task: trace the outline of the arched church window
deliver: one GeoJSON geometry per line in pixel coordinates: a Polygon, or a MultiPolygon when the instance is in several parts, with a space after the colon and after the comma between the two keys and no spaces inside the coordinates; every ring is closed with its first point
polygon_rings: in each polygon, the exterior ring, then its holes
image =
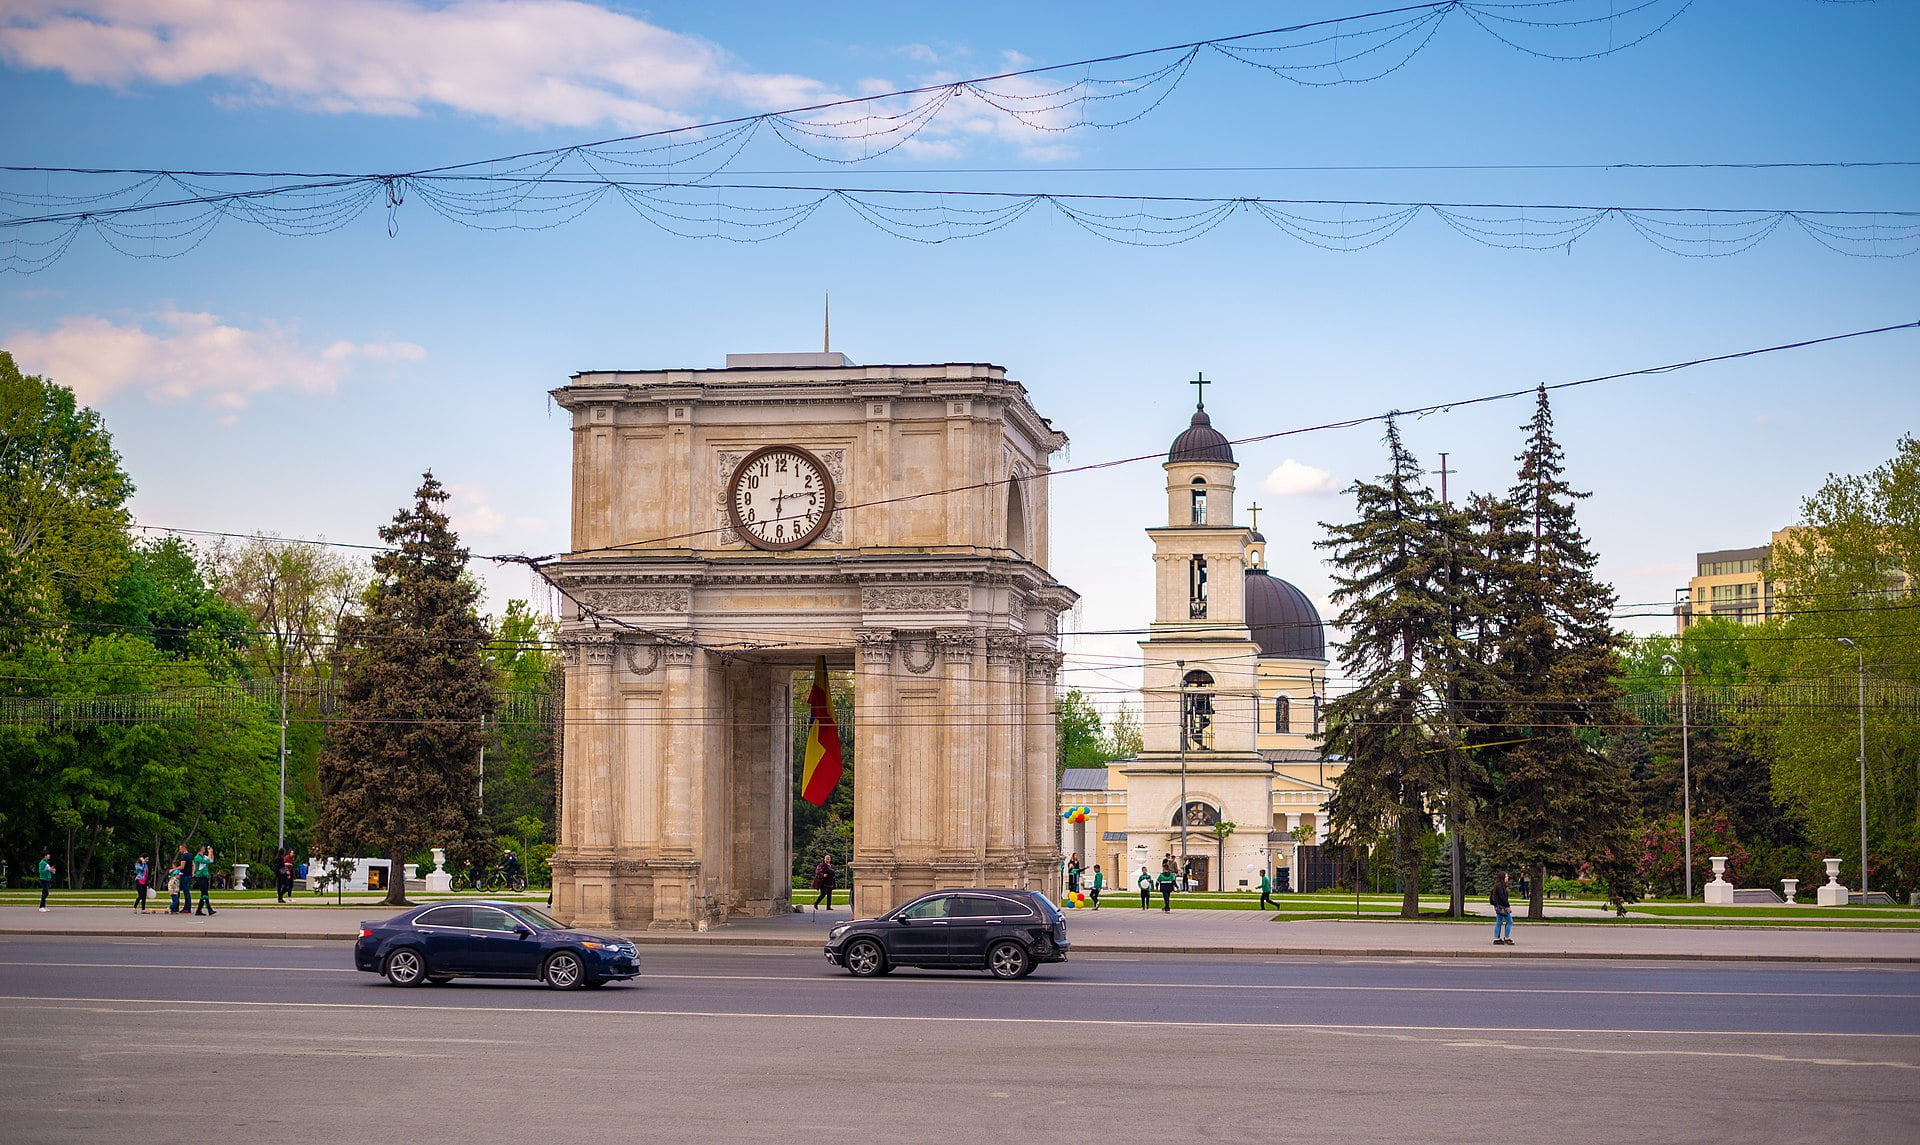
{"type": "Polygon", "coordinates": [[[1019,481],[1009,482],[1006,524],[1006,547],[1023,558],[1029,555],[1022,489],[1019,481]]]}
{"type": "Polygon", "coordinates": [[[1210,827],[1221,821],[1218,809],[1203,800],[1193,800],[1186,803],[1184,808],[1176,809],[1171,825],[1175,826],[1202,827],[1210,827]]]}
{"type": "Polygon", "coordinates": [[[1275,698],[1274,729],[1275,733],[1286,733],[1291,731],[1290,706],[1290,697],[1282,695],[1275,698]]]}
{"type": "Polygon", "coordinates": [[[1207,492],[1205,478],[1196,476],[1192,482],[1190,523],[1197,526],[1207,524],[1207,492]]]}
{"type": "Polygon", "coordinates": [[[1213,746],[1214,700],[1208,689],[1215,683],[1210,674],[1200,670],[1188,672],[1182,680],[1183,739],[1184,747],[1197,750],[1211,750],[1213,746]]]}
{"type": "Polygon", "coordinates": [[[1207,561],[1203,556],[1194,553],[1190,560],[1190,619],[1200,619],[1207,617],[1208,585],[1207,561]]]}

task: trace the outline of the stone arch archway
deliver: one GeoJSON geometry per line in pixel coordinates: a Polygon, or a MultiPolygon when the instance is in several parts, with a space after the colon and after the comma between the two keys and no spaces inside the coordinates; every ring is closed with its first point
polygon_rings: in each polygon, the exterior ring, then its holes
{"type": "Polygon", "coordinates": [[[581,925],[696,928],[789,909],[790,677],[820,656],[855,679],[854,910],[871,914],[935,886],[986,883],[1058,891],[1053,719],[1059,616],[1076,597],[1047,574],[1045,481],[1015,483],[1003,518],[975,477],[981,457],[1010,456],[1013,470],[1041,476],[1065,440],[1031,409],[1022,387],[993,365],[852,367],[836,354],[730,358],[727,370],[584,374],[553,394],[574,419],[573,551],[548,567],[571,605],[561,627],[568,668],[559,841],[554,859],[556,912],[581,925]],[[830,500],[798,543],[776,528],[777,547],[747,535],[740,523],[823,492],[830,500]],[[774,448],[818,480],[770,495],[739,484],[740,469],[774,448]]]}

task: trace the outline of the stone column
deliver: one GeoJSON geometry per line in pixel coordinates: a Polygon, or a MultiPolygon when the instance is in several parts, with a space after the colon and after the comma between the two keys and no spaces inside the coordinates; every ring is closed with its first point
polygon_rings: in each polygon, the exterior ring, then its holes
{"type": "Polygon", "coordinates": [[[972,629],[940,629],[934,636],[941,657],[947,718],[942,731],[940,813],[942,844],[936,860],[935,882],[945,886],[978,885],[982,874],[986,788],[984,763],[987,713],[978,663],[979,637],[972,629]]]}
{"type": "Polygon", "coordinates": [[[890,908],[899,898],[896,878],[895,821],[900,812],[896,791],[899,744],[892,727],[897,697],[895,682],[895,633],[890,629],[861,629],[854,634],[859,659],[855,679],[854,720],[858,728],[858,755],[871,764],[855,766],[855,828],[852,896],[854,917],[872,917],[890,908]]]}
{"type": "Polygon", "coordinates": [[[1016,886],[1024,864],[1020,844],[1028,794],[1021,771],[1020,732],[1023,723],[1025,638],[1005,630],[987,636],[988,751],[986,785],[987,831],[985,857],[987,883],[995,886],[1016,886]]]}
{"type": "Polygon", "coordinates": [[[568,688],[574,709],[564,723],[565,753],[570,765],[564,774],[562,848],[554,857],[554,909],[561,918],[575,925],[609,927],[614,923],[611,915],[614,833],[609,794],[618,760],[617,724],[609,718],[613,710],[612,677],[615,654],[614,637],[597,632],[578,632],[562,636],[562,646],[568,688]]]}
{"type": "Polygon", "coordinates": [[[1064,656],[1049,642],[1031,642],[1026,657],[1026,698],[1023,707],[1027,730],[1025,757],[1022,762],[1028,794],[1027,821],[1024,841],[1027,852],[1027,885],[1057,899],[1062,889],[1061,856],[1055,821],[1058,787],[1056,768],[1057,744],[1056,677],[1064,656]]]}

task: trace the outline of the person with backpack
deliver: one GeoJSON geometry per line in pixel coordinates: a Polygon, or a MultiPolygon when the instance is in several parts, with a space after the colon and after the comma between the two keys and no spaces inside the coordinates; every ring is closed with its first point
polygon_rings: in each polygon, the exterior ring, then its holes
{"type": "Polygon", "coordinates": [[[182,904],[182,893],[185,888],[183,868],[177,862],[169,868],[166,883],[170,898],[169,915],[185,914],[182,904]]]}
{"type": "Polygon", "coordinates": [[[136,913],[150,913],[147,907],[150,875],[148,856],[141,855],[135,864],[133,878],[136,897],[133,909],[136,913]]]}
{"type": "Polygon", "coordinates": [[[1171,863],[1166,863],[1157,880],[1157,888],[1161,894],[1163,903],[1163,913],[1170,913],[1171,896],[1179,879],[1171,863]]]}
{"type": "Polygon", "coordinates": [[[1494,944],[1514,945],[1514,941],[1511,936],[1512,926],[1512,912],[1510,902],[1508,877],[1505,872],[1500,872],[1495,877],[1489,899],[1495,911],[1495,933],[1494,944]]]}

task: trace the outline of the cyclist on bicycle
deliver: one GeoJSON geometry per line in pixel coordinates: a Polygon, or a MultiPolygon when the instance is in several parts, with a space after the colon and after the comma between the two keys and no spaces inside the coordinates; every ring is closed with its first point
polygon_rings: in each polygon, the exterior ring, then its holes
{"type": "Polygon", "coordinates": [[[522,874],[522,865],[520,860],[510,848],[505,853],[502,863],[502,869],[508,887],[515,890],[524,889],[525,883],[522,874]]]}

